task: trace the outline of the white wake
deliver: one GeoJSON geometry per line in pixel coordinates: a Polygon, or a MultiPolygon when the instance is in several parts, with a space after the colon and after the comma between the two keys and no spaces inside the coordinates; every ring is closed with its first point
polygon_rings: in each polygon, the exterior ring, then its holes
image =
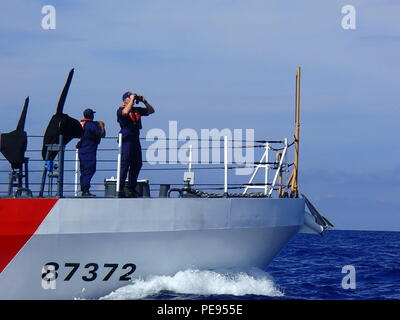
{"type": "Polygon", "coordinates": [[[285,295],[276,287],[272,278],[265,272],[259,269],[254,268],[244,271],[219,271],[197,270],[190,269],[178,272],[172,276],[154,276],[144,279],[135,279],[132,284],[122,287],[99,299],[128,300],[148,298],[155,296],[162,291],[168,291],[180,294],[209,295],[233,295],[237,296],[252,295],[257,295],[277,297],[285,295]]]}

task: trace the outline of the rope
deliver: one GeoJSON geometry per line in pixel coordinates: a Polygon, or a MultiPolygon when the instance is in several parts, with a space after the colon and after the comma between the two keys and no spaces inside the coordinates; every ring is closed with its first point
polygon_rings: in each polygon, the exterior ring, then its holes
{"type": "MultiPolygon", "coordinates": [[[[270,146],[269,149],[275,151],[281,151],[285,149],[286,147],[279,148],[275,148],[270,146]]],[[[293,142],[287,145],[287,148],[291,147],[295,142],[294,140],[293,142]]]]}
{"type": "Polygon", "coordinates": [[[228,194],[220,193],[210,193],[202,191],[198,189],[183,189],[185,193],[186,192],[195,196],[202,198],[226,198],[224,197],[232,198],[264,198],[268,197],[268,196],[261,192],[257,193],[248,193],[244,194],[240,193],[226,193],[228,194]]]}

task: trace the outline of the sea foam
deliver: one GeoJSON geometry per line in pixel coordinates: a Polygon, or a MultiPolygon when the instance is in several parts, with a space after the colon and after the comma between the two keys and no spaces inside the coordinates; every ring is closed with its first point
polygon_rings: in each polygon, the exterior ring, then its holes
{"type": "Polygon", "coordinates": [[[211,270],[204,270],[190,269],[178,272],[172,276],[153,276],[143,279],[135,279],[132,284],[122,287],[111,293],[101,298],[102,299],[127,300],[139,299],[157,297],[160,292],[165,291],[173,292],[179,294],[187,294],[204,296],[215,295],[232,295],[236,296],[253,295],[269,296],[276,297],[283,296],[283,293],[276,287],[272,278],[265,272],[259,269],[253,268],[246,270],[211,270]]]}

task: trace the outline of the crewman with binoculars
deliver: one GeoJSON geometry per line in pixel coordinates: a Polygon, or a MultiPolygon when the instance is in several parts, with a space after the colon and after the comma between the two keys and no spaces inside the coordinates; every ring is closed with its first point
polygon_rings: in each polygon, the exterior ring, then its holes
{"type": "Polygon", "coordinates": [[[122,98],[123,104],[117,110],[117,120],[120,125],[122,137],[121,165],[120,178],[119,192],[117,196],[121,198],[130,197],[138,197],[139,195],[136,190],[137,180],[142,164],[142,153],[140,141],[140,131],[142,128],[141,117],[150,115],[156,111],[154,109],[142,95],[136,94],[128,91],[124,93],[122,98]],[[146,108],[134,106],[140,102],[142,102],[146,108]],[[126,189],[125,187],[125,181],[128,175],[128,184],[126,189]]]}

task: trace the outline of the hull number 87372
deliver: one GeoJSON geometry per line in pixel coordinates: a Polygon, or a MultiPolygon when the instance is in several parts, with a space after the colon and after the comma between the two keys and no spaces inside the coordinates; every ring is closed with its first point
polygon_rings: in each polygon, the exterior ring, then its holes
{"type": "Polygon", "coordinates": [[[136,270],[136,265],[132,263],[127,263],[121,266],[117,263],[105,263],[102,265],[95,263],[89,263],[82,265],[79,263],[65,263],[63,268],[60,268],[60,264],[56,262],[48,262],[43,266],[41,275],[43,288],[48,289],[52,288],[51,283],[57,281],[55,280],[69,281],[78,276],[84,281],[88,282],[98,280],[107,281],[112,277],[118,277],[118,281],[128,281],[132,279],[131,276],[136,270]]]}

